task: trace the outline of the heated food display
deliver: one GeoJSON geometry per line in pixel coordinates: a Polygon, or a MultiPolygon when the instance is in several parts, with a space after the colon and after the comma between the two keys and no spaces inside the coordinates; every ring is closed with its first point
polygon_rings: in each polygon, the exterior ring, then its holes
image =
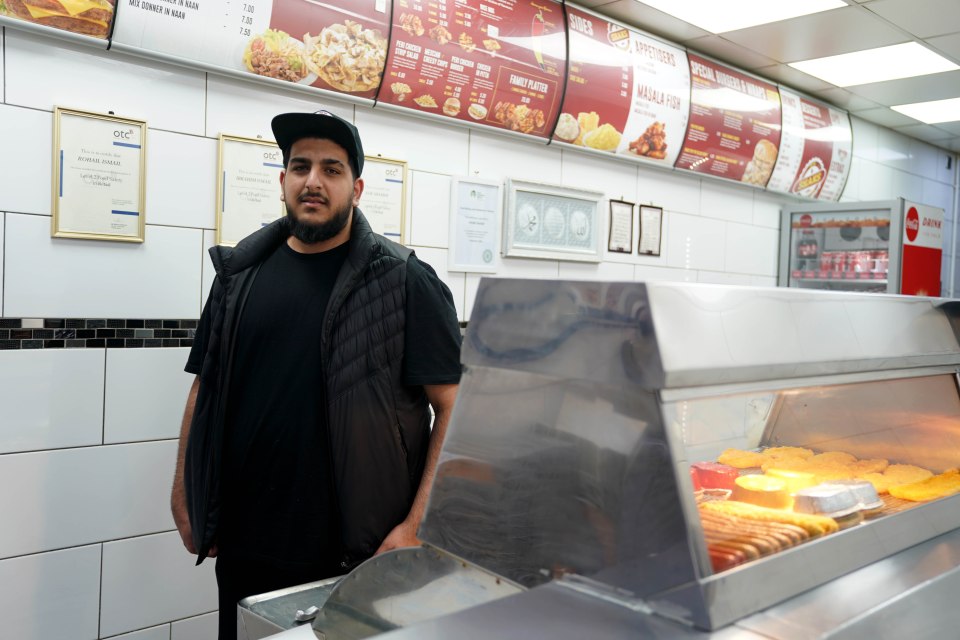
{"type": "Polygon", "coordinates": [[[776,446],[756,450],[726,449],[713,461],[696,462],[689,467],[713,571],[722,571],[808,541],[835,533],[875,518],[905,510],[916,504],[960,493],[960,471],[954,467],[939,474],[917,465],[880,458],[859,459],[850,453],[833,450],[821,451],[795,446],[776,446]]]}

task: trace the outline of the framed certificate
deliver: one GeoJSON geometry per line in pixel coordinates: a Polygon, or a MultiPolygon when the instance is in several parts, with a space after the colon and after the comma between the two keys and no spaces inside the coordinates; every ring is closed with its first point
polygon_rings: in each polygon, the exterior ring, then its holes
{"type": "Polygon", "coordinates": [[[617,200],[611,200],[609,204],[610,212],[610,223],[608,235],[608,251],[628,254],[632,253],[633,237],[633,215],[634,203],[617,200]]]}
{"type": "Polygon", "coordinates": [[[454,178],[451,193],[451,207],[452,215],[449,233],[448,270],[460,272],[491,273],[496,272],[496,259],[499,245],[498,238],[501,209],[501,184],[497,182],[468,178],[454,178]]]}
{"type": "Polygon", "coordinates": [[[234,246],[244,237],[284,215],[285,209],[281,199],[280,173],[283,169],[282,153],[275,142],[220,134],[219,142],[216,200],[216,244],[234,246]]]}
{"type": "Polygon", "coordinates": [[[504,227],[504,255],[510,257],[524,257],[589,262],[600,262],[602,247],[600,238],[601,228],[600,204],[603,197],[602,193],[563,187],[511,180],[507,184],[507,198],[504,227]]]}
{"type": "Polygon", "coordinates": [[[51,236],[61,238],[73,238],[130,242],[143,242],[145,237],[146,122],[109,115],[56,107],[54,113],[52,207],[51,236]]]}
{"type": "Polygon", "coordinates": [[[661,242],[663,209],[660,207],[640,205],[640,224],[638,250],[639,255],[647,255],[660,256],[661,250],[661,242]]]}
{"type": "Polygon", "coordinates": [[[365,155],[363,171],[364,189],[360,203],[360,207],[371,226],[373,231],[403,244],[406,240],[405,233],[405,213],[407,174],[407,163],[403,161],[365,155]]]}

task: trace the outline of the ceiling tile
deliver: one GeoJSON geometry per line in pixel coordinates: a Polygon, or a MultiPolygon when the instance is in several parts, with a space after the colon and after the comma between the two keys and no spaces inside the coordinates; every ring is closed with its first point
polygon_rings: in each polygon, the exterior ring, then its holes
{"type": "Polygon", "coordinates": [[[798,89],[802,91],[811,92],[822,91],[834,88],[833,85],[783,64],[775,64],[775,65],[753,69],[756,74],[782,83],[792,88],[798,89]]]}
{"type": "Polygon", "coordinates": [[[921,38],[926,38],[960,31],[960,14],[957,10],[957,0],[876,0],[865,7],[870,11],[905,30],[921,38]]]}
{"type": "Polygon", "coordinates": [[[960,97],[960,70],[875,83],[846,87],[847,90],[854,94],[887,106],[907,103],[922,102],[960,97]]]}
{"type": "Polygon", "coordinates": [[[856,116],[883,126],[892,128],[897,127],[913,126],[918,124],[918,121],[910,117],[885,107],[880,108],[857,111],[856,116]]]}
{"type": "Polygon", "coordinates": [[[943,142],[951,139],[955,136],[937,126],[925,124],[915,124],[907,126],[898,126],[894,127],[895,130],[908,136],[933,143],[938,142],[943,142]]]}
{"type": "Polygon", "coordinates": [[[712,35],[689,40],[684,44],[694,51],[708,55],[743,69],[750,70],[775,64],[775,61],[740,45],[729,41],[717,35],[712,35]]]}
{"type": "Polygon", "coordinates": [[[847,90],[842,88],[833,88],[815,92],[815,95],[839,107],[855,112],[876,108],[882,106],[875,102],[851,93],[847,90]]]}
{"type": "Polygon", "coordinates": [[[709,32],[634,0],[617,0],[617,1],[595,6],[595,10],[605,15],[637,28],[660,36],[675,43],[682,43],[690,39],[711,35],[709,32]]]}
{"type": "Polygon", "coordinates": [[[934,126],[946,132],[951,135],[956,136],[960,136],[960,122],[948,122],[944,123],[938,123],[934,126]]]}
{"type": "Polygon", "coordinates": [[[910,39],[901,31],[875,15],[856,5],[725,33],[722,37],[758,52],[779,62],[792,62],[835,55],[906,42],[910,39]]]}
{"type": "Polygon", "coordinates": [[[960,65],[960,33],[952,34],[928,39],[925,41],[940,53],[951,59],[960,65]]]}

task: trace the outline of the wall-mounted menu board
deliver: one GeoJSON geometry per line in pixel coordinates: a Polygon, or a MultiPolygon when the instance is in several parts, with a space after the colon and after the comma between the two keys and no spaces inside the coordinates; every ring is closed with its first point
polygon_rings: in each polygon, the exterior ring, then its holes
{"type": "Polygon", "coordinates": [[[672,166],[679,153],[686,129],[689,110],[690,75],[685,52],[605,19],[573,7],[568,7],[569,61],[567,88],[553,140],[672,166]]]}
{"type": "Polygon", "coordinates": [[[548,135],[561,101],[562,81],[566,68],[564,21],[562,4],[553,0],[394,0],[391,42],[383,83],[377,97],[379,101],[460,120],[478,123],[540,137],[548,135]]]}
{"type": "Polygon", "coordinates": [[[689,124],[682,152],[674,166],[760,186],[766,185],[776,161],[780,140],[781,107],[779,94],[776,86],[691,53],[689,57],[692,87],[689,124]]]}
{"type": "Polygon", "coordinates": [[[113,37],[114,46],[144,50],[212,66],[371,99],[376,95],[386,57],[390,9],[390,0],[329,0],[325,1],[283,0],[233,0],[229,2],[213,2],[201,0],[118,0],[124,4],[113,37]]]}
{"type": "Polygon", "coordinates": [[[830,107],[825,104],[802,97],[781,86],[782,112],[783,124],[780,154],[768,185],[770,189],[833,202],[839,200],[850,169],[852,143],[851,124],[847,113],[830,107]]]}
{"type": "Polygon", "coordinates": [[[99,39],[106,39],[115,15],[114,0],[0,0],[0,26],[4,22],[3,18],[8,18],[99,39]]]}

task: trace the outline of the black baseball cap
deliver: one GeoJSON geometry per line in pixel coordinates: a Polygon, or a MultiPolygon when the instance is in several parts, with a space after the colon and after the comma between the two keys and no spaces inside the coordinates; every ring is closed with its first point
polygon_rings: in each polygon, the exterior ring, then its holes
{"type": "Polygon", "coordinates": [[[289,152],[293,144],[300,139],[310,137],[329,139],[341,146],[347,153],[355,179],[361,176],[364,160],[364,154],[359,132],[353,124],[326,110],[322,110],[312,113],[302,113],[296,112],[277,115],[272,121],[272,129],[278,145],[282,152],[285,166],[289,159],[289,152]]]}

